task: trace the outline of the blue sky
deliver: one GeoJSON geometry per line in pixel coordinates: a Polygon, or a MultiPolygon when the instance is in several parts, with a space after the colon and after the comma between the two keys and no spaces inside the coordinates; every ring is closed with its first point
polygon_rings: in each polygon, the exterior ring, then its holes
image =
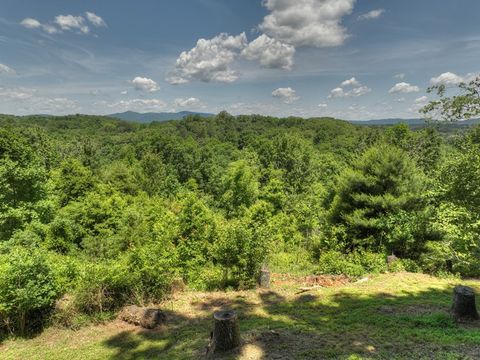
{"type": "Polygon", "coordinates": [[[83,0],[1,0],[0,5],[0,112],[23,115],[35,113],[64,114],[72,113],[105,114],[130,110],[141,112],[195,110],[215,113],[224,109],[234,114],[255,113],[283,116],[332,116],[345,119],[369,119],[393,117],[418,117],[418,110],[428,99],[425,89],[436,82],[451,85],[470,79],[480,70],[480,27],[478,23],[480,0],[271,0],[140,0],[136,1],[118,0],[89,1],[83,0]]]}

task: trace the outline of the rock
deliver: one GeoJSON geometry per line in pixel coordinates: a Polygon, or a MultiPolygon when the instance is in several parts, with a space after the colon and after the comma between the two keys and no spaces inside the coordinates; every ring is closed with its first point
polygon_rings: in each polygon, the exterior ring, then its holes
{"type": "Polygon", "coordinates": [[[154,308],[150,308],[140,307],[135,305],[131,305],[123,308],[119,314],[119,318],[124,321],[147,329],[152,329],[166,322],[166,316],[160,309],[154,308]]]}

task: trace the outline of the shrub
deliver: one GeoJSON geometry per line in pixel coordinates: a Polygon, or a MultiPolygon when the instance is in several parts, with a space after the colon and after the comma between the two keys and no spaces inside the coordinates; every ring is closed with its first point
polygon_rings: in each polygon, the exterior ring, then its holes
{"type": "Polygon", "coordinates": [[[157,241],[136,249],[131,252],[128,259],[128,266],[129,272],[135,279],[135,289],[138,297],[143,301],[150,301],[161,300],[165,295],[171,291],[172,284],[180,277],[178,265],[178,256],[173,244],[163,241],[157,241]]]}
{"type": "Polygon", "coordinates": [[[319,265],[317,269],[317,273],[324,274],[341,275],[341,274],[353,277],[357,277],[367,273],[378,273],[385,272],[387,268],[386,265],[386,258],[384,254],[374,253],[364,251],[347,254],[342,254],[341,252],[333,251],[328,251],[320,255],[319,261],[319,265]]]}
{"type": "Polygon", "coordinates": [[[361,265],[353,263],[348,259],[348,255],[346,255],[336,251],[329,251],[322,254],[319,259],[319,265],[317,269],[317,273],[321,274],[340,275],[345,275],[349,276],[356,277],[363,275],[365,271],[361,265]]]}
{"type": "Polygon", "coordinates": [[[40,249],[32,250],[20,247],[16,247],[11,250],[9,254],[2,256],[0,260],[0,316],[11,332],[18,332],[22,334],[43,326],[46,316],[52,308],[59,294],[56,280],[54,274],[50,265],[47,261],[46,255],[40,249]]]}
{"type": "Polygon", "coordinates": [[[88,314],[92,314],[113,311],[126,303],[127,301],[132,299],[132,290],[134,287],[134,278],[126,266],[120,260],[114,262],[94,264],[88,263],[81,269],[74,292],[74,305],[81,311],[88,314]]]}

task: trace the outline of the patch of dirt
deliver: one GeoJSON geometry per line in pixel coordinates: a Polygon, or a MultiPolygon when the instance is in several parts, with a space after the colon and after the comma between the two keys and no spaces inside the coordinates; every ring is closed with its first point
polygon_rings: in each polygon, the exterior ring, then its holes
{"type": "Polygon", "coordinates": [[[297,276],[286,274],[271,273],[272,283],[276,286],[294,285],[305,286],[316,286],[329,287],[342,286],[350,283],[350,279],[343,275],[319,275],[297,276]]]}
{"type": "Polygon", "coordinates": [[[277,331],[271,330],[259,331],[261,332],[254,331],[244,334],[242,340],[242,344],[240,348],[214,357],[217,359],[229,359],[234,358],[240,360],[264,360],[268,359],[287,360],[300,358],[311,359],[318,358],[305,353],[307,350],[312,348],[312,344],[315,344],[315,348],[319,348],[324,343],[320,337],[310,334],[297,332],[293,333],[286,330],[281,330],[277,331]]]}

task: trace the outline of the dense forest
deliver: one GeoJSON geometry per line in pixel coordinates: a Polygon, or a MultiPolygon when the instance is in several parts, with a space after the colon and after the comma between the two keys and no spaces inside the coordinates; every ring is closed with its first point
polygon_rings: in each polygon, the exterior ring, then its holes
{"type": "Polygon", "coordinates": [[[145,124],[130,123],[98,116],[75,115],[62,117],[35,116],[23,117],[0,115],[0,325],[5,331],[22,333],[35,330],[53,319],[70,326],[89,317],[103,317],[127,303],[146,303],[163,299],[174,289],[185,287],[202,290],[250,288],[255,285],[260,269],[265,265],[273,271],[300,274],[344,274],[353,277],[387,270],[386,256],[393,254],[400,258],[388,270],[474,277],[480,275],[480,127],[472,127],[464,131],[445,133],[437,131],[434,125],[413,130],[402,124],[388,127],[360,126],[329,118],[277,118],[253,115],[235,117],[223,112],[212,118],[191,116],[179,121],[145,124]],[[61,312],[52,312],[53,304],[63,296],[69,299],[69,306],[61,312]]]}

